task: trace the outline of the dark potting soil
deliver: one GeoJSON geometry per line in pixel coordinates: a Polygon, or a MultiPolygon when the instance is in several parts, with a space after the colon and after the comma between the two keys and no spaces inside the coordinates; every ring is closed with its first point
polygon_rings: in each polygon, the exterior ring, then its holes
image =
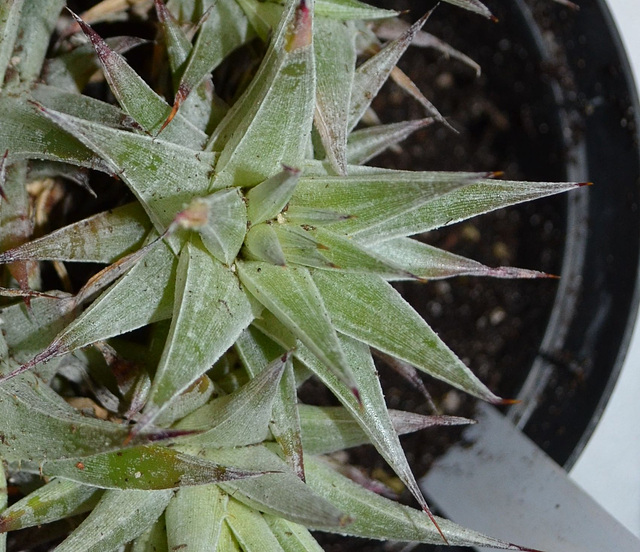
{"type": "MultiPolygon", "coordinates": [[[[402,145],[402,151],[388,153],[373,160],[373,164],[400,169],[425,170],[504,171],[504,179],[555,181],[565,179],[562,130],[554,116],[555,103],[549,84],[554,68],[542,64],[533,53],[532,45],[518,18],[497,5],[490,5],[500,22],[494,23],[444,3],[435,10],[423,30],[441,38],[479,63],[483,74],[478,77],[473,69],[436,51],[411,48],[398,64],[456,130],[458,134],[437,123],[420,131],[402,145]]],[[[496,393],[507,398],[515,396],[538,352],[557,289],[557,279],[509,280],[462,277],[423,284],[405,283],[397,288],[459,357],[496,393]]],[[[421,236],[426,242],[491,266],[510,265],[559,274],[563,248],[565,197],[556,197],[501,210],[421,236]]],[[[426,430],[401,438],[409,463],[419,479],[428,469],[432,462],[461,438],[462,428],[445,427],[426,430]]],[[[427,414],[433,413],[422,394],[381,361],[378,366],[388,407],[427,414]]],[[[387,84],[373,106],[383,123],[425,117],[424,109],[393,84],[387,84]]],[[[424,545],[412,546],[315,533],[326,552],[359,551],[427,551],[444,548],[424,545]]],[[[473,417],[475,400],[431,379],[423,379],[441,413],[473,417]]],[[[398,481],[371,445],[354,449],[347,452],[349,462],[360,467],[366,476],[395,487],[398,481]]],[[[429,6],[426,2],[378,1],[381,7],[406,10],[409,22],[418,18],[429,6]]],[[[415,502],[404,490],[399,500],[415,507],[415,502]]],[[[302,392],[303,401],[313,394],[302,392]]]]}

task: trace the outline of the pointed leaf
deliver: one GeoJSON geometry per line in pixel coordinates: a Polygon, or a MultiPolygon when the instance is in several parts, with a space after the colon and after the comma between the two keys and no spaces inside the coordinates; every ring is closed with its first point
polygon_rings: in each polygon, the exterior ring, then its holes
{"type": "Polygon", "coordinates": [[[562,182],[558,183],[538,183],[491,180],[479,180],[444,195],[430,202],[426,202],[411,212],[389,219],[375,227],[364,229],[356,237],[362,243],[373,243],[398,237],[421,233],[445,226],[504,207],[564,192],[581,186],[584,184],[562,182]]]}
{"type": "Polygon", "coordinates": [[[213,70],[233,51],[252,38],[251,28],[245,15],[236,2],[211,2],[195,43],[186,63],[176,98],[175,103],[182,103],[189,95],[203,80],[213,70]]]}
{"type": "MultiPolygon", "coordinates": [[[[354,521],[343,528],[341,533],[361,537],[378,539],[443,544],[442,538],[432,523],[423,512],[400,504],[367,490],[345,477],[339,474],[320,459],[313,458],[309,460],[309,485],[317,492],[345,510],[353,514],[354,521]]],[[[475,546],[524,551],[524,549],[462,527],[446,519],[436,518],[450,545],[465,546],[475,546]]]]}
{"type": "Polygon", "coordinates": [[[45,459],[67,458],[85,455],[107,450],[119,449],[128,434],[127,428],[121,425],[83,416],[64,401],[50,388],[31,373],[24,373],[4,383],[0,388],[0,433],[6,438],[0,441],[0,454],[6,461],[33,461],[37,464],[45,459]]]}
{"type": "Polygon", "coordinates": [[[378,125],[353,132],[349,136],[347,147],[347,160],[349,164],[363,164],[389,148],[404,140],[414,132],[431,124],[434,119],[427,118],[416,120],[406,121],[384,125],[378,125]]]}
{"type": "MultiPolygon", "coordinates": [[[[299,405],[300,420],[303,444],[305,452],[312,455],[326,454],[351,447],[372,442],[353,416],[343,407],[319,407],[307,405],[299,405]]],[[[389,416],[398,435],[402,435],[430,427],[446,425],[462,425],[474,422],[465,418],[450,416],[427,416],[394,410],[389,410],[389,416]]]]}
{"type": "Polygon", "coordinates": [[[264,261],[273,265],[286,266],[286,258],[275,230],[274,225],[262,223],[252,226],[246,234],[243,253],[245,257],[250,260],[264,261]]]}
{"type": "Polygon", "coordinates": [[[270,219],[274,219],[285,207],[289,201],[298,182],[300,174],[298,169],[287,167],[283,167],[282,171],[249,190],[246,197],[248,203],[247,208],[247,216],[252,225],[256,225],[270,219]]]}
{"type": "Polygon", "coordinates": [[[168,405],[156,419],[156,424],[161,427],[166,427],[183,418],[207,403],[214,393],[216,386],[208,376],[203,375],[168,405]]]}
{"type": "Polygon", "coordinates": [[[103,494],[94,487],[90,487],[74,482],[61,479],[53,479],[17,502],[0,514],[0,532],[6,532],[49,523],[92,510],[103,494]]]}
{"type": "Polygon", "coordinates": [[[442,341],[437,335],[389,283],[376,276],[320,271],[316,271],[313,276],[338,331],[409,363],[419,369],[468,393],[493,403],[501,402],[499,398],[488,390],[442,341]]]}
{"type": "Polygon", "coordinates": [[[328,160],[337,174],[346,175],[347,165],[347,158],[346,154],[348,129],[347,125],[351,95],[351,88],[356,64],[355,31],[352,25],[331,19],[317,18],[314,31],[317,78],[315,124],[322,141],[328,160]]]}
{"type": "MultiPolygon", "coordinates": [[[[54,58],[46,60],[43,70],[44,79],[46,83],[68,91],[78,93],[83,90],[93,75],[101,68],[94,49],[90,44],[78,46],[69,52],[58,55],[54,58]]],[[[109,37],[105,41],[111,49],[119,54],[123,54],[138,46],[147,42],[143,39],[129,36],[109,37]]]]}
{"type": "Polygon", "coordinates": [[[41,361],[70,352],[96,342],[131,331],[156,321],[163,320],[171,316],[174,295],[173,284],[177,262],[174,255],[161,240],[149,253],[142,262],[137,264],[117,282],[101,295],[84,313],[65,328],[43,352],[39,354],[37,360],[41,361]]]}
{"type": "Polygon", "coordinates": [[[142,207],[137,203],[132,203],[93,216],[55,231],[47,235],[29,242],[0,254],[0,264],[20,260],[51,260],[106,263],[110,263],[142,245],[142,241],[151,229],[151,225],[142,207]]]}
{"type": "Polygon", "coordinates": [[[169,337],[154,379],[150,396],[145,412],[147,423],[151,421],[168,403],[206,372],[233,343],[253,318],[251,307],[234,274],[208,253],[195,239],[191,239],[182,251],[177,273],[174,312],[169,337]]]}
{"type": "Polygon", "coordinates": [[[165,519],[165,515],[163,513],[155,523],[134,540],[126,552],[170,552],[167,543],[167,531],[165,519]]]}
{"type": "Polygon", "coordinates": [[[166,534],[169,550],[177,550],[181,549],[197,551],[215,550],[219,539],[223,523],[227,513],[228,495],[221,490],[218,485],[203,485],[192,487],[184,487],[178,490],[175,496],[168,505],[165,515],[167,528],[166,534]]]}
{"type": "MultiPolygon", "coordinates": [[[[305,137],[310,134],[315,100],[315,67],[311,37],[312,13],[307,4],[301,3],[294,13],[294,24],[290,28],[287,9],[283,21],[284,29],[277,33],[273,43],[281,50],[271,50],[264,59],[262,65],[274,65],[258,73],[243,97],[236,103],[245,113],[225,143],[219,159],[217,173],[214,183],[215,187],[240,186],[254,186],[280,171],[283,164],[294,167],[300,166],[305,155],[306,143],[305,137]]],[[[219,126],[224,128],[226,119],[234,118],[233,108],[219,126]]]]}
{"type": "Polygon", "coordinates": [[[534,278],[549,277],[544,273],[532,270],[504,267],[491,268],[470,259],[448,252],[409,238],[395,238],[370,245],[367,248],[378,256],[398,265],[417,277],[430,280],[463,275],[476,276],[486,276],[500,278],[534,278]]]}
{"type": "Polygon", "coordinates": [[[350,239],[322,228],[308,228],[292,225],[275,225],[275,230],[288,262],[300,264],[311,267],[348,272],[378,274],[386,278],[400,278],[409,279],[416,278],[412,274],[393,262],[369,252],[350,239]]]}
{"type": "Polygon", "coordinates": [[[244,286],[293,333],[324,363],[348,384],[352,386],[353,379],[333,326],[317,289],[307,269],[300,267],[280,267],[261,262],[237,262],[238,274],[244,286]]]}
{"type": "Polygon", "coordinates": [[[399,12],[391,10],[377,8],[356,0],[315,0],[315,8],[317,15],[330,18],[334,18],[342,20],[368,20],[388,18],[397,16],[399,12]]]}
{"type": "Polygon", "coordinates": [[[208,449],[204,452],[205,458],[216,463],[235,466],[239,469],[280,471],[280,473],[270,473],[251,479],[239,480],[220,484],[229,495],[254,509],[291,520],[301,524],[335,529],[345,522],[344,514],[310,490],[308,486],[300,480],[274,452],[261,445],[247,447],[208,449]]]}
{"type": "Polygon", "coordinates": [[[141,202],[158,231],[162,233],[185,203],[195,195],[204,195],[209,185],[210,173],[215,157],[154,138],[110,128],[96,123],[89,122],[58,112],[41,108],[42,113],[56,124],[76,137],[103,159],[114,173],[118,174],[124,180],[141,202]]]}
{"type": "Polygon", "coordinates": [[[124,491],[107,491],[100,502],[85,521],[60,545],[56,547],[55,552],[103,552],[107,550],[115,550],[142,534],[146,530],[159,518],[172,496],[172,491],[157,491],[153,492],[145,491],[128,490],[124,491]]]}
{"type": "Polygon", "coordinates": [[[276,537],[284,552],[323,552],[320,546],[307,529],[301,525],[293,523],[285,519],[271,516],[265,514],[263,517],[274,535],[276,537]]]}
{"type": "Polygon", "coordinates": [[[0,98],[0,112],[4,115],[0,127],[0,152],[9,151],[12,159],[48,159],[58,161],[65,161],[75,165],[92,168],[106,172],[111,172],[107,164],[71,135],[64,133],[60,133],[58,125],[42,116],[40,112],[23,99],[3,94],[0,98]]]}
{"type": "Polygon", "coordinates": [[[182,441],[191,445],[208,446],[242,446],[261,442],[267,439],[273,401],[278,390],[279,383],[289,355],[285,355],[272,362],[270,367],[264,370],[235,392],[212,401],[197,410],[176,424],[174,428],[185,430],[202,430],[203,432],[182,441]]]}
{"type": "Polygon", "coordinates": [[[487,7],[479,0],[443,0],[446,2],[453,5],[460,7],[478,14],[483,16],[489,19],[495,19],[487,7]]]}
{"type": "Polygon", "coordinates": [[[204,245],[211,254],[226,265],[230,265],[240,250],[246,233],[247,223],[247,210],[240,191],[236,188],[224,189],[205,197],[192,200],[188,207],[176,217],[182,226],[196,230],[199,234],[204,245]]]}
{"type": "MultiPolygon", "coordinates": [[[[278,391],[273,403],[272,420],[269,425],[271,432],[282,449],[285,459],[294,472],[304,481],[304,466],[299,413],[298,409],[296,380],[291,359],[285,363],[285,370],[281,379],[278,391]]],[[[256,329],[250,327],[245,330],[235,343],[235,347],[247,371],[254,377],[265,369],[270,362],[283,354],[283,349],[256,329]]]]}
{"type": "Polygon", "coordinates": [[[344,218],[330,225],[333,230],[347,234],[363,232],[371,227],[375,229],[394,217],[404,220],[409,213],[417,209],[422,205],[453,190],[465,186],[486,175],[486,173],[412,172],[405,171],[379,170],[374,173],[355,174],[350,170],[348,177],[332,176],[302,177],[290,202],[286,217],[295,217],[299,208],[330,210],[340,213],[344,218]]]}
{"type": "MultiPolygon", "coordinates": [[[[170,106],[148,86],[140,76],[133,70],[122,56],[110,48],[106,42],[76,15],[72,13],[84,33],[90,41],[95,50],[110,88],[124,111],[126,112],[147,131],[154,134],[159,131],[171,111],[170,106]]],[[[178,114],[173,121],[172,125],[163,130],[163,139],[172,142],[191,147],[198,148],[203,145],[206,139],[206,135],[178,114]]]]}
{"type": "Polygon", "coordinates": [[[397,62],[411,43],[416,33],[420,30],[427,20],[429,12],[415,23],[398,39],[390,42],[379,52],[357,68],[354,77],[349,117],[348,129],[352,130],[360,120],[379,91],[390,75],[397,62]]]}
{"type": "Polygon", "coordinates": [[[227,516],[226,521],[240,545],[245,552],[282,552],[282,548],[261,514],[235,500],[231,499],[228,506],[229,515],[227,516]]]}
{"type": "Polygon", "coordinates": [[[2,0],[0,3],[0,88],[4,80],[5,73],[10,63],[11,58],[13,54],[15,42],[18,34],[20,19],[23,6],[25,0],[2,0]]]}
{"type": "Polygon", "coordinates": [[[66,3],[64,0],[47,0],[38,2],[24,2],[21,12],[20,27],[15,44],[14,51],[20,53],[16,58],[16,77],[19,77],[20,81],[30,83],[38,79],[49,46],[50,38],[54,31],[61,11],[66,3]]]}
{"type": "MultiPolygon", "coordinates": [[[[102,488],[119,489],[156,490],[179,488],[183,486],[200,485],[260,476],[264,474],[264,470],[246,470],[223,466],[200,457],[183,453],[176,450],[158,446],[138,446],[100,454],[61,460],[45,460],[37,467],[44,475],[55,476],[102,488]]],[[[24,469],[30,469],[26,464],[24,469]]]]}
{"type": "MultiPolygon", "coordinates": [[[[378,451],[406,486],[427,515],[433,520],[433,517],[411,470],[388,412],[375,366],[367,345],[345,337],[340,340],[350,362],[360,393],[360,402],[355,398],[342,383],[318,363],[316,359],[303,348],[298,348],[297,357],[313,371],[334,394],[359,424],[378,451]]],[[[314,527],[308,523],[307,527],[314,527]]]]}

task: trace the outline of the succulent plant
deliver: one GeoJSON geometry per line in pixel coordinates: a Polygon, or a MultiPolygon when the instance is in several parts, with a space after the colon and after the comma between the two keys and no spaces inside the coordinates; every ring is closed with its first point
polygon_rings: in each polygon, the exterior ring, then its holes
{"type": "MultiPolygon", "coordinates": [[[[56,551],[127,550],[309,551],[321,549],[308,529],[373,538],[528,550],[463,528],[431,514],[403,452],[397,435],[439,424],[467,423],[464,419],[387,410],[371,352],[372,348],[488,402],[502,401],[479,381],[389,283],[408,279],[417,283],[460,275],[526,278],[547,276],[530,270],[488,267],[425,244],[413,236],[508,205],[570,190],[579,184],[504,182],[487,173],[410,172],[365,166],[368,160],[440,116],[395,64],[425,23],[426,16],[383,46],[365,22],[391,19],[398,14],[351,0],[183,0],[155,1],[160,55],[154,87],[170,77],[175,96],[168,101],[136,73],[121,54],[142,43],[131,37],[101,38],[88,24],[134,7],[145,15],[151,2],[101,3],[73,21],[64,11],[65,0],[0,0],[0,144],[1,160],[0,261],[7,266],[1,320],[0,451],[11,485],[29,494],[0,513],[1,533],[70,518],[72,530],[56,551]],[[33,227],[46,219],[63,179],[88,187],[87,175],[102,172],[125,183],[135,199],[37,237],[33,227]],[[416,499],[422,510],[401,505],[349,480],[324,455],[362,443],[372,443],[416,499]],[[423,104],[432,116],[424,120],[357,127],[390,75],[423,104]],[[297,401],[297,387],[312,375],[328,387],[342,407],[309,406],[297,401]],[[71,294],[64,263],[98,263],[105,266],[71,294]],[[211,72],[225,63],[237,92],[228,102],[218,97],[211,72]],[[118,105],[81,94],[99,69],[118,105]],[[63,290],[41,289],[56,279],[42,272],[53,264],[63,290]],[[53,57],[45,59],[51,35],[56,38],[53,57]]],[[[476,0],[449,0],[487,16],[489,12],[476,0]]]]}

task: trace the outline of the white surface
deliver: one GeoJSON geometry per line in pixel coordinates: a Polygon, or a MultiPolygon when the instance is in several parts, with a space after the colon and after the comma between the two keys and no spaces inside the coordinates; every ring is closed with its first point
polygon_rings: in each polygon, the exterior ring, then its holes
{"type": "MultiPolygon", "coordinates": [[[[640,323],[636,323],[631,345],[619,380],[602,419],[583,453],[571,472],[573,479],[608,511],[635,534],[640,536],[640,323]]],[[[640,0],[609,0],[609,4],[623,39],[638,83],[640,75],[640,0]]]]}

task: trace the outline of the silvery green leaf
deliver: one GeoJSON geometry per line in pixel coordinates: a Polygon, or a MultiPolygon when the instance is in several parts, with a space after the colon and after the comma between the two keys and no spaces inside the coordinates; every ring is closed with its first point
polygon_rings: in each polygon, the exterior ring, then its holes
{"type": "Polygon", "coordinates": [[[206,459],[222,465],[228,465],[247,470],[271,470],[278,473],[270,473],[251,479],[239,480],[220,484],[228,494],[252,508],[302,524],[328,528],[335,528],[345,521],[344,514],[317,495],[290,470],[285,462],[274,452],[263,445],[255,445],[246,447],[206,449],[203,453],[206,459]]]}
{"type": "MultiPolygon", "coordinates": [[[[48,84],[77,94],[84,89],[92,76],[100,67],[95,51],[90,44],[79,45],[71,51],[46,60],[43,71],[44,80],[48,84]]],[[[110,48],[119,54],[123,54],[136,47],[147,42],[143,39],[129,36],[109,37],[105,41],[110,48]]]]}
{"type": "Polygon", "coordinates": [[[251,226],[245,237],[244,248],[245,258],[251,260],[264,261],[273,265],[286,266],[286,258],[279,240],[273,225],[262,223],[251,226]]]}
{"type": "Polygon", "coordinates": [[[108,165],[70,134],[60,133],[58,125],[42,116],[36,108],[28,103],[24,99],[8,95],[0,95],[0,112],[4,115],[0,127],[0,151],[10,151],[10,160],[25,159],[45,159],[65,162],[106,172],[110,172],[108,165]]]}
{"type": "MultiPolygon", "coordinates": [[[[308,471],[309,484],[316,492],[353,515],[353,522],[342,528],[340,533],[347,535],[378,539],[430,543],[442,545],[443,540],[436,528],[424,512],[402,505],[363,488],[349,479],[339,474],[325,462],[317,458],[309,458],[308,471]]],[[[526,550],[520,547],[492,538],[462,527],[446,519],[437,518],[438,525],[446,537],[450,545],[487,547],[514,550],[526,550]]]]}
{"type": "Polygon", "coordinates": [[[292,167],[299,167],[303,160],[307,143],[305,137],[310,135],[315,101],[315,66],[312,41],[312,12],[306,4],[300,5],[289,18],[290,10],[285,10],[281,24],[256,76],[243,96],[236,102],[237,110],[231,109],[216,131],[214,143],[224,139],[213,187],[242,186],[253,187],[280,171],[283,164],[292,167]],[[233,129],[224,124],[227,120],[235,122],[233,129]],[[289,24],[292,18],[295,22],[293,26],[289,24]]]}
{"type": "Polygon", "coordinates": [[[286,217],[296,217],[298,208],[330,210],[340,214],[344,217],[329,226],[332,230],[346,234],[351,234],[364,231],[372,227],[376,228],[387,220],[404,219],[421,205],[460,187],[466,186],[487,175],[484,173],[415,172],[387,170],[379,170],[375,172],[366,171],[361,174],[350,170],[348,177],[334,176],[302,176],[290,202],[286,217]]]}
{"type": "Polygon", "coordinates": [[[281,546],[284,552],[323,552],[320,546],[310,533],[304,526],[294,523],[282,518],[266,515],[262,515],[269,527],[281,546]]]}
{"type": "Polygon", "coordinates": [[[0,441],[0,454],[6,461],[31,461],[37,464],[45,459],[68,458],[91,454],[101,451],[119,449],[128,434],[127,428],[118,424],[84,416],[70,406],[42,381],[30,372],[19,375],[4,383],[0,388],[0,432],[7,437],[4,442],[0,441]]]}
{"type": "Polygon", "coordinates": [[[187,98],[194,89],[200,85],[207,75],[212,71],[233,51],[252,38],[251,28],[245,15],[237,2],[214,2],[208,1],[203,3],[207,9],[207,13],[199,31],[198,36],[186,62],[176,97],[174,101],[174,109],[187,98]]]}
{"type": "Polygon", "coordinates": [[[483,16],[489,19],[495,19],[495,18],[486,6],[479,0],[443,0],[446,2],[453,5],[460,7],[478,14],[483,16]]]}
{"type": "Polygon", "coordinates": [[[12,352],[12,357],[18,362],[26,362],[36,354],[43,350],[51,341],[73,318],[73,313],[69,312],[63,300],[42,297],[31,299],[31,311],[30,313],[23,302],[17,303],[0,309],[0,328],[5,339],[12,352]]]}
{"type": "Polygon", "coordinates": [[[499,403],[500,399],[490,391],[478,379],[446,345],[410,305],[403,299],[399,293],[380,277],[369,275],[316,271],[313,276],[337,330],[386,353],[412,364],[417,368],[470,394],[493,403],[499,403]]]}
{"type": "Polygon", "coordinates": [[[24,0],[0,0],[0,89],[4,80],[5,74],[13,55],[14,47],[18,33],[21,14],[24,3],[24,0]]]}
{"type": "Polygon", "coordinates": [[[48,523],[89,511],[94,507],[102,495],[99,489],[63,479],[52,479],[51,481],[33,491],[0,514],[0,532],[7,532],[48,523]]]}
{"type": "Polygon", "coordinates": [[[278,25],[282,17],[283,7],[280,3],[265,2],[258,0],[236,0],[238,4],[244,12],[249,22],[261,40],[266,43],[269,39],[273,31],[278,25]]]}
{"type": "Polygon", "coordinates": [[[159,518],[172,496],[172,491],[158,491],[112,490],[106,492],[97,506],[83,522],[63,543],[56,547],[54,552],[102,552],[116,550],[122,545],[134,539],[146,531],[159,518]]]}
{"type": "Polygon", "coordinates": [[[194,228],[199,234],[204,245],[211,254],[226,265],[231,265],[242,246],[246,232],[247,224],[247,209],[239,189],[224,189],[202,198],[195,199],[191,204],[200,203],[207,210],[206,222],[194,228]]]}
{"type": "MultiPolygon", "coordinates": [[[[21,161],[6,165],[7,153],[2,160],[3,165],[0,169],[2,180],[0,184],[3,190],[3,199],[0,203],[0,248],[7,249],[25,242],[31,237],[33,230],[33,222],[30,216],[31,202],[27,189],[27,162],[21,161]]],[[[36,263],[28,261],[20,261],[11,264],[7,267],[10,274],[18,283],[22,290],[38,289],[40,286],[39,267],[36,263]]]]}
{"type": "Polygon", "coordinates": [[[84,262],[110,263],[141,246],[144,239],[151,229],[151,225],[142,207],[137,203],[131,203],[93,216],[55,231],[47,235],[4,252],[0,253],[0,263],[7,263],[19,260],[52,260],[84,262]]]}
{"type": "Polygon", "coordinates": [[[39,465],[24,465],[24,469],[37,471],[48,476],[54,476],[101,488],[149,490],[174,489],[184,486],[200,485],[261,476],[266,473],[264,469],[249,470],[223,466],[198,456],[183,453],[176,450],[164,447],[151,445],[132,447],[98,454],[67,459],[41,461],[39,465]]]}
{"type": "Polygon", "coordinates": [[[169,336],[154,378],[150,395],[145,411],[145,423],[150,422],[171,401],[207,371],[232,344],[253,319],[251,307],[233,272],[211,256],[202,246],[199,239],[195,237],[185,247],[180,256],[176,279],[174,311],[169,336]],[[180,366],[181,370],[175,370],[175,366],[180,366]]]}
{"type": "Polygon", "coordinates": [[[256,225],[276,217],[285,207],[291,198],[299,179],[300,173],[298,169],[287,167],[283,167],[282,171],[249,190],[246,196],[247,204],[247,216],[252,225],[256,225]]]}
{"type": "Polygon", "coordinates": [[[50,38],[55,28],[59,15],[65,4],[65,0],[44,0],[37,2],[24,2],[21,10],[19,31],[15,43],[14,51],[21,53],[16,58],[16,76],[23,82],[32,82],[38,79],[49,46],[50,38]]]}
{"type": "MultiPolygon", "coordinates": [[[[421,31],[416,34],[412,43],[412,47],[432,48],[442,53],[448,58],[458,59],[472,68],[475,72],[478,78],[481,74],[481,66],[465,54],[454,48],[446,42],[427,32],[421,31]]],[[[397,18],[393,18],[382,22],[376,26],[375,33],[378,38],[390,40],[395,39],[409,27],[409,23],[397,18]]]]}
{"type": "Polygon", "coordinates": [[[118,107],[93,98],[64,90],[53,86],[42,84],[37,84],[31,90],[32,99],[50,109],[115,128],[137,129],[135,121],[118,107]]]}
{"type": "Polygon", "coordinates": [[[362,243],[373,243],[399,237],[425,232],[464,220],[504,207],[564,192],[583,185],[584,184],[563,182],[558,183],[502,181],[481,179],[475,182],[467,182],[466,185],[423,204],[414,210],[403,215],[390,218],[374,227],[358,230],[356,239],[362,243]]]}
{"type": "Polygon", "coordinates": [[[202,406],[211,398],[215,391],[215,385],[208,376],[203,375],[177,397],[160,413],[156,419],[156,424],[161,427],[169,426],[177,420],[181,419],[202,406]]]}
{"type": "Polygon", "coordinates": [[[228,505],[228,516],[225,518],[227,523],[244,552],[282,552],[282,548],[261,514],[251,508],[246,506],[231,498],[228,505]]]}
{"type": "Polygon", "coordinates": [[[76,20],[94,48],[104,72],[105,77],[114,95],[124,111],[130,115],[147,132],[155,134],[162,129],[162,136],[164,140],[195,148],[199,148],[205,143],[206,137],[205,133],[190,123],[178,113],[165,129],[163,125],[171,112],[171,107],[158,95],[154,92],[126,61],[121,55],[111,49],[108,45],[89,25],[73,14],[76,20]]]}
{"type": "Polygon", "coordinates": [[[212,446],[216,447],[233,446],[242,446],[262,442],[267,438],[273,402],[279,388],[279,384],[289,355],[276,359],[266,368],[233,393],[214,399],[178,422],[174,427],[180,430],[199,430],[203,432],[184,439],[181,442],[196,446],[212,446]]]}
{"type": "Polygon", "coordinates": [[[103,159],[111,170],[122,178],[141,202],[158,231],[162,233],[185,203],[195,195],[204,195],[208,189],[210,174],[216,156],[180,146],[147,136],[115,129],[87,121],[45,108],[40,108],[43,114],[61,128],[72,134],[103,159]]]}
{"type": "MultiPolygon", "coordinates": [[[[343,407],[320,407],[300,404],[299,411],[303,446],[306,453],[314,455],[326,454],[351,447],[372,442],[353,416],[343,407]]],[[[389,415],[396,432],[401,435],[436,426],[451,425],[461,425],[473,423],[470,419],[451,416],[427,416],[394,410],[389,410],[389,415]]]]}
{"type": "Polygon", "coordinates": [[[396,238],[369,245],[367,249],[373,252],[378,256],[402,267],[408,272],[420,278],[431,280],[463,275],[474,276],[486,276],[500,278],[537,278],[548,277],[548,275],[538,271],[508,267],[502,267],[492,268],[472,260],[409,238],[396,238]]]}
{"type": "Polygon", "coordinates": [[[399,12],[375,7],[356,0],[315,0],[315,9],[318,16],[328,17],[343,20],[368,20],[388,18],[397,16],[399,12]]]}
{"type": "Polygon", "coordinates": [[[277,72],[282,61],[279,58],[284,48],[290,25],[296,12],[297,0],[288,0],[278,25],[273,35],[267,52],[255,76],[242,96],[235,102],[226,116],[210,138],[206,150],[220,151],[238,126],[269,88],[269,83],[274,77],[277,72]]]}
{"type": "MultiPolygon", "coordinates": [[[[3,467],[0,471],[0,484],[2,487],[0,499],[0,510],[5,510],[7,506],[8,502],[8,487],[6,477],[3,467]]],[[[0,552],[6,552],[7,548],[7,536],[5,531],[0,536],[0,552]]]]}
{"type": "Polygon", "coordinates": [[[317,18],[314,30],[316,69],[317,75],[315,125],[321,138],[328,159],[335,173],[345,175],[347,168],[347,125],[351,95],[351,88],[354,76],[356,59],[355,30],[352,25],[328,18],[317,18]]]}
{"type": "MultiPolygon", "coordinates": [[[[364,344],[347,337],[341,338],[342,346],[349,361],[359,390],[359,400],[350,393],[346,386],[325,368],[304,348],[299,348],[296,353],[298,358],[311,369],[332,392],[360,425],[378,451],[408,489],[429,517],[433,519],[430,511],[413,475],[388,412],[376,369],[368,347],[364,344]]],[[[351,515],[352,511],[344,510],[351,515]]],[[[306,527],[314,527],[311,523],[306,527]]]]}
{"type": "MultiPolygon", "coordinates": [[[[175,91],[178,91],[187,60],[192,49],[192,45],[186,33],[179,24],[165,5],[162,0],[156,0],[155,5],[159,23],[162,27],[175,91]]],[[[184,117],[202,130],[206,130],[212,124],[216,125],[226,112],[227,108],[215,95],[210,74],[205,79],[187,99],[177,106],[184,117]]]]}
{"type": "Polygon", "coordinates": [[[332,323],[318,291],[308,270],[302,267],[281,267],[262,262],[238,262],[237,267],[240,280],[250,293],[270,311],[326,365],[348,385],[354,388],[352,375],[332,323]]]}
{"type": "Polygon", "coordinates": [[[218,485],[204,485],[192,487],[184,487],[178,490],[175,496],[168,505],[165,513],[167,529],[166,534],[169,550],[175,550],[198,551],[217,550],[216,545],[219,541],[223,523],[226,516],[229,497],[218,485]]]}
{"type": "Polygon", "coordinates": [[[316,268],[349,272],[377,274],[389,279],[415,279],[415,276],[399,265],[361,247],[354,241],[342,235],[332,232],[321,227],[311,228],[283,224],[273,226],[287,261],[293,263],[316,268]]]}
{"type": "Polygon", "coordinates": [[[390,75],[399,59],[409,46],[415,35],[422,27],[430,14],[426,14],[415,23],[399,38],[386,44],[379,52],[357,68],[354,76],[348,123],[349,132],[356,126],[370,105],[372,100],[377,94],[390,75]]]}
{"type": "Polygon", "coordinates": [[[347,146],[347,162],[350,164],[363,164],[386,150],[404,140],[414,132],[429,125],[434,121],[430,118],[427,118],[383,125],[379,125],[358,130],[349,135],[347,146]]]}
{"type": "MultiPolygon", "coordinates": [[[[300,479],[304,480],[303,453],[297,399],[297,386],[292,362],[289,358],[285,364],[285,370],[281,379],[279,389],[273,403],[272,412],[272,420],[269,425],[271,432],[282,449],[286,461],[300,479]]],[[[283,355],[283,349],[257,329],[249,327],[241,335],[235,343],[235,347],[247,371],[254,377],[268,366],[269,362],[283,355]]]]}
{"type": "MultiPolygon", "coordinates": [[[[167,543],[167,532],[165,518],[165,514],[162,514],[151,527],[147,528],[144,532],[133,541],[126,550],[126,552],[170,552],[167,543]]],[[[169,504],[175,499],[172,498],[169,504]]]]}
{"type": "Polygon", "coordinates": [[[220,535],[217,545],[216,552],[243,552],[235,538],[228,524],[224,522],[221,528],[220,535]]]}
{"type": "Polygon", "coordinates": [[[86,346],[100,340],[105,340],[157,321],[171,317],[174,296],[172,283],[175,279],[177,260],[168,247],[161,240],[149,253],[142,262],[137,264],[118,281],[103,293],[86,311],[59,333],[50,345],[38,355],[38,361],[46,360],[86,346]]]}

